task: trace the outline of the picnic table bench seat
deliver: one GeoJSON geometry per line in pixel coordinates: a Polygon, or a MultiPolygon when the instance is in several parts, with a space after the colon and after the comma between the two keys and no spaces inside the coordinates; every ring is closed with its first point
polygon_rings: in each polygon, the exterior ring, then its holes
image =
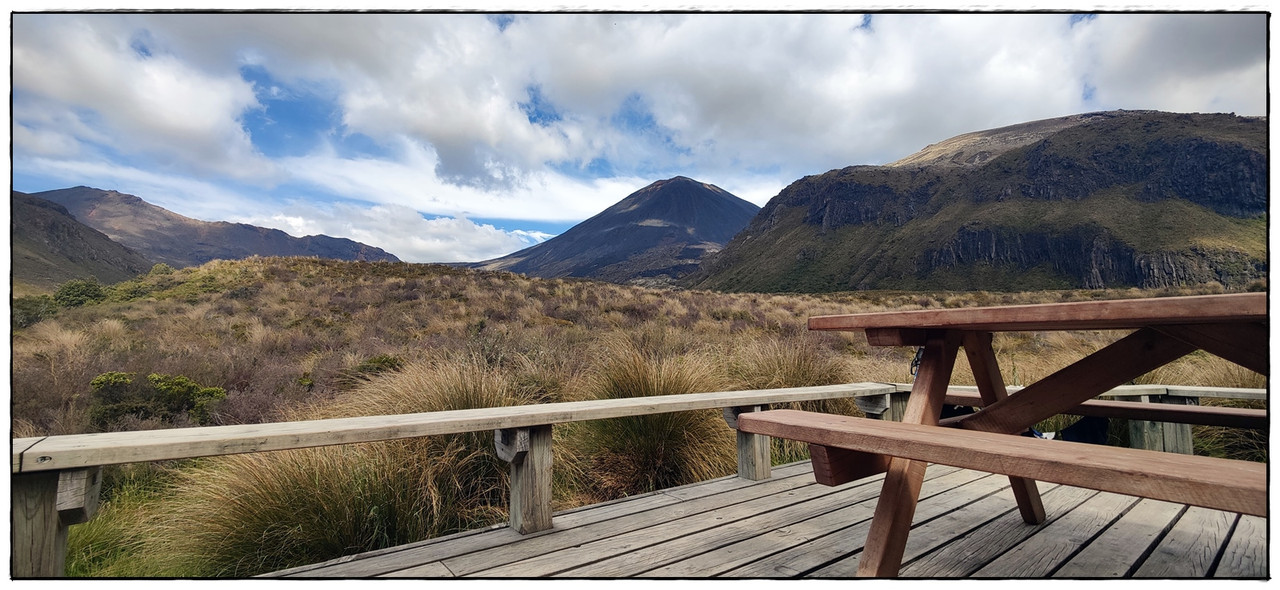
{"type": "MultiPolygon", "coordinates": [[[[911,459],[1110,492],[1181,503],[1265,517],[1267,509],[1266,464],[1254,462],[1023,437],[996,433],[782,409],[740,415],[738,422],[740,431],[806,442],[818,446],[867,453],[870,461],[877,455],[911,459]]],[[[815,457],[826,456],[830,449],[816,449],[815,457]]],[[[815,459],[815,474],[822,468],[815,459]]]]}

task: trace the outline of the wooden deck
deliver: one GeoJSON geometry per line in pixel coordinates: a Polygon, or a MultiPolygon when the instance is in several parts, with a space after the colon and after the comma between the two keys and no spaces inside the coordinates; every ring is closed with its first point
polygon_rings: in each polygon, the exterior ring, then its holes
{"type": "MultiPolygon", "coordinates": [[[[773,478],[757,482],[729,477],[556,513],[552,530],[522,536],[503,525],[272,573],[295,578],[451,577],[686,578],[846,578],[854,575],[884,475],[836,487],[816,485],[808,461],[773,469],[773,478]]],[[[1101,578],[1124,577],[1189,578],[1268,578],[1267,519],[1040,482],[1048,520],[1037,527],[1022,523],[1006,477],[932,464],[928,469],[900,573],[904,577],[943,578],[1101,578]]]]}

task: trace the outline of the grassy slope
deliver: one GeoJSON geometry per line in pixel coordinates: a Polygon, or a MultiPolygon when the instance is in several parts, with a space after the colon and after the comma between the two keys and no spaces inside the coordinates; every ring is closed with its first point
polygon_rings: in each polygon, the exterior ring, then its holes
{"type": "MultiPolygon", "coordinates": [[[[299,418],[423,411],[499,403],[527,403],[721,389],[747,389],[861,381],[909,382],[910,349],[870,348],[859,335],[804,331],[806,317],[835,313],[1181,294],[1131,290],[1018,293],[954,293],[872,292],[789,296],[657,290],[572,280],[548,280],[430,265],[343,262],[296,258],[269,258],[214,263],[118,284],[111,302],[65,310],[59,316],[13,334],[13,429],[16,436],[82,432],[91,378],[106,371],[180,374],[229,393],[213,415],[222,424],[299,418]],[[403,364],[372,361],[390,356],[403,364]]],[[[491,434],[467,438],[329,448],[144,467],[144,473],[110,471],[104,493],[112,500],[92,526],[72,528],[73,572],[89,575],[162,576],[249,575],[502,520],[502,473],[491,466],[491,434]]],[[[614,420],[556,430],[556,509],[560,509],[733,471],[733,438],[716,412],[705,415],[639,420],[625,428],[614,420]],[[656,442],[670,456],[655,468],[644,450],[656,442]]],[[[1095,333],[996,335],[1005,380],[1014,386],[1044,376],[1102,344],[1095,333]]],[[[1152,379],[1169,383],[1265,387],[1265,380],[1196,354],[1152,379]]],[[[123,419],[114,428],[145,429],[183,424],[123,419]]],[[[953,383],[973,383],[967,365],[958,364],[953,383]]],[[[804,450],[778,446],[775,457],[796,459],[804,450]]]]}

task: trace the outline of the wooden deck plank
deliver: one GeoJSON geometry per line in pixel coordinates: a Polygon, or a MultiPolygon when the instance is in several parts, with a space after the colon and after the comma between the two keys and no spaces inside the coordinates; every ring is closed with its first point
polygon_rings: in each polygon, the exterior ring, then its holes
{"type": "MultiPolygon", "coordinates": [[[[994,475],[921,502],[922,511],[915,520],[903,556],[904,562],[914,559],[954,539],[957,535],[981,525],[997,515],[1016,509],[1016,503],[1009,487],[1008,478],[994,475]],[[938,504],[938,509],[932,509],[929,504],[938,504]],[[942,511],[935,517],[929,518],[933,513],[942,511]]],[[[811,573],[811,577],[853,577],[857,575],[862,552],[856,552],[811,573]]]]}
{"type": "MultiPolygon", "coordinates": [[[[583,578],[848,577],[855,573],[882,475],[834,488],[815,485],[807,462],[776,468],[774,479],[756,482],[730,477],[557,513],[554,530],[522,536],[505,527],[477,530],[278,573],[303,578],[337,577],[352,578],[387,577],[432,579],[566,576],[583,578]],[[575,558],[567,566],[547,556],[554,553],[575,558]]],[[[1042,493],[1049,521],[1039,526],[1023,524],[1004,476],[932,464],[928,469],[900,576],[905,577],[1009,577],[1110,578],[1128,574],[1167,577],[1265,578],[1267,574],[1267,519],[1057,485],[1042,493]]]]}
{"type": "Polygon", "coordinates": [[[1116,520],[1122,513],[1139,500],[1135,497],[1103,492],[1092,497],[1068,513],[1036,531],[1031,536],[974,573],[972,577],[1047,577],[1079,550],[1082,546],[1116,520]]]}
{"type": "MultiPolygon", "coordinates": [[[[681,497],[687,499],[653,511],[641,512],[606,521],[590,522],[570,528],[557,523],[557,534],[546,539],[513,541],[513,543],[445,559],[444,564],[458,576],[470,576],[483,571],[564,549],[604,539],[613,539],[669,518],[680,518],[719,507],[726,506],[816,485],[808,471],[785,470],[795,474],[764,481],[737,480],[745,484],[718,494],[700,494],[690,489],[682,490],[681,497]]],[[[738,484],[726,481],[723,485],[738,484]]],[[[486,576],[499,574],[484,572],[486,576]]]]}
{"type": "MultiPolygon", "coordinates": [[[[854,524],[813,539],[790,549],[773,554],[724,573],[724,577],[755,577],[766,578],[795,577],[805,575],[830,563],[861,551],[870,527],[870,518],[865,518],[854,524]]],[[[964,481],[964,472],[952,473],[942,477],[931,477],[932,471],[941,467],[935,465],[926,470],[926,479],[922,487],[921,502],[917,507],[915,518],[923,520],[935,517],[950,509],[950,502],[931,501],[936,497],[943,496],[954,491],[959,481],[964,481]]]]}
{"type": "Polygon", "coordinates": [[[1210,510],[1191,506],[1181,517],[1142,564],[1134,573],[1133,577],[1186,578],[1207,576],[1219,551],[1224,544],[1237,515],[1225,512],[1210,510]]]}
{"type": "MultiPolygon", "coordinates": [[[[643,577],[711,577],[724,574],[736,568],[750,565],[765,558],[797,547],[829,534],[838,534],[840,530],[864,521],[871,515],[865,502],[856,506],[850,505],[754,535],[643,573],[643,577]]],[[[927,475],[934,481],[933,486],[954,491],[981,479],[983,487],[996,488],[1003,484],[1000,479],[988,479],[988,475],[970,471],[955,470],[944,474],[933,471],[927,475]]],[[[843,539],[845,545],[858,543],[853,539],[843,539]]],[[[926,482],[926,490],[930,490],[930,484],[926,482]]]]}
{"type": "Polygon", "coordinates": [[[1215,570],[1212,576],[1222,578],[1263,578],[1268,576],[1267,520],[1263,518],[1243,514],[1239,519],[1215,570]]]}
{"type": "MultiPolygon", "coordinates": [[[[552,531],[546,531],[530,535],[521,535],[501,524],[490,530],[469,532],[332,560],[324,563],[277,572],[272,576],[305,577],[356,577],[394,575],[400,569],[431,561],[438,561],[489,550],[502,554],[506,546],[544,537],[552,531]],[[483,538],[474,536],[483,532],[483,538]]],[[[575,528],[641,513],[678,503],[682,500],[716,495],[751,487],[755,483],[732,476],[569,510],[556,514],[553,519],[554,531],[575,528]]],[[[808,473],[806,461],[777,468],[778,481],[789,481],[796,485],[807,485],[808,473]]]]}
{"type": "Polygon", "coordinates": [[[1048,520],[1040,526],[1027,525],[1016,510],[1011,510],[990,521],[980,528],[971,531],[942,547],[904,565],[899,573],[899,577],[966,577],[1038,530],[1051,524],[1057,518],[1073,509],[1098,492],[1086,489],[1060,486],[1041,494],[1048,520]]]}
{"type": "Polygon", "coordinates": [[[1120,577],[1128,575],[1157,542],[1173,525],[1186,507],[1178,504],[1144,498],[1054,573],[1052,577],[1067,578],[1092,577],[1120,577]]]}
{"type": "Polygon", "coordinates": [[[541,550],[532,558],[479,572],[482,577],[534,577],[554,576],[575,568],[614,556],[627,554],[653,545],[670,541],[717,525],[717,521],[726,521],[769,510],[780,503],[788,504],[837,492],[834,488],[814,484],[797,487],[726,506],[718,505],[703,506],[698,509],[689,509],[697,500],[677,505],[663,511],[665,517],[677,510],[682,510],[678,517],[603,538],[599,538],[554,551],[541,550]]]}

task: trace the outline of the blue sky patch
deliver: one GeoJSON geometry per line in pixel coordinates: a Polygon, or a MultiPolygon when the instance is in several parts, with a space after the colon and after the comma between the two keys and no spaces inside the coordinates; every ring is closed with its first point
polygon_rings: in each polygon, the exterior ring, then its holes
{"type": "Polygon", "coordinates": [[[1071,27],[1082,22],[1086,22],[1094,20],[1097,16],[1096,14],[1086,13],[1074,14],[1070,16],[1069,23],[1071,27]]]}
{"type": "Polygon", "coordinates": [[[514,22],[516,16],[508,14],[490,14],[486,16],[488,20],[498,27],[499,31],[501,32],[505,31],[507,27],[514,22]]]}
{"type": "Polygon", "coordinates": [[[530,123],[545,127],[552,123],[562,120],[562,115],[555,107],[542,93],[540,85],[530,85],[526,89],[529,101],[518,103],[519,107],[525,114],[530,123]]]}
{"type": "Polygon", "coordinates": [[[268,157],[288,157],[304,155],[312,151],[323,138],[326,131],[336,129],[340,124],[340,109],[336,101],[311,91],[288,88],[280,84],[261,66],[241,66],[240,71],[241,77],[254,85],[258,100],[264,108],[245,112],[243,122],[256,148],[268,157]]]}

